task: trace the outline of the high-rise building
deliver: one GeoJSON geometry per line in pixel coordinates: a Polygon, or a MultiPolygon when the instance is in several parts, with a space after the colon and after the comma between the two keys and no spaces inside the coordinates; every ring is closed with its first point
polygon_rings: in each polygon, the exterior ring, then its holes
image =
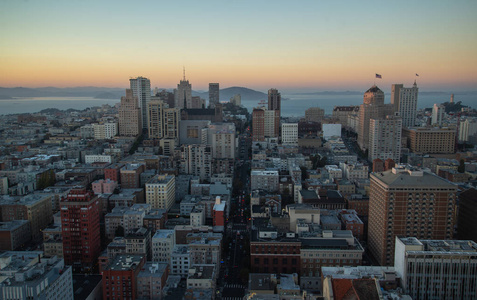
{"type": "Polygon", "coordinates": [[[333,118],[338,120],[343,126],[351,126],[348,121],[348,118],[354,115],[358,115],[359,113],[360,106],[335,106],[333,110],[332,115],[333,118]]]}
{"type": "Polygon", "coordinates": [[[477,224],[475,221],[477,218],[477,190],[473,188],[466,190],[459,195],[459,203],[458,222],[457,226],[458,230],[458,239],[471,240],[477,243],[477,224]]]}
{"type": "Polygon", "coordinates": [[[181,118],[180,112],[180,108],[165,108],[163,114],[164,127],[163,132],[164,138],[169,139],[173,139],[178,141],[179,137],[179,126],[181,118]]]}
{"type": "Polygon", "coordinates": [[[185,145],[182,147],[181,168],[181,173],[189,174],[200,177],[200,180],[210,180],[212,173],[212,150],[210,145],[200,144],[193,144],[191,145],[185,145]]]}
{"type": "Polygon", "coordinates": [[[252,114],[252,137],[253,141],[264,141],[265,139],[265,110],[262,108],[254,108],[252,114]]]}
{"type": "Polygon", "coordinates": [[[358,144],[363,151],[369,148],[370,119],[382,119],[389,115],[394,115],[394,106],[390,104],[384,104],[384,92],[374,85],[364,93],[363,104],[361,104],[359,111],[358,141],[358,144]]]}
{"type": "Polygon", "coordinates": [[[452,239],[454,230],[457,186],[441,178],[434,174],[411,168],[406,168],[402,166],[397,166],[391,170],[378,173],[371,173],[370,178],[368,241],[369,248],[372,254],[381,265],[390,265],[394,262],[395,236],[413,236],[418,238],[435,239],[452,239]]]}
{"type": "Polygon", "coordinates": [[[132,91],[133,96],[137,97],[138,99],[139,106],[141,110],[142,128],[147,129],[148,124],[147,117],[147,113],[148,105],[151,99],[151,93],[150,80],[146,78],[142,77],[135,78],[130,78],[130,88],[132,91]]]}
{"type": "Polygon", "coordinates": [[[203,144],[211,145],[212,149],[212,157],[220,159],[224,158],[231,159],[235,159],[236,150],[235,127],[235,123],[223,123],[221,124],[210,124],[207,128],[203,130],[204,134],[202,138],[203,144]]]}
{"type": "Polygon", "coordinates": [[[441,127],[445,112],[445,108],[443,105],[435,104],[433,106],[431,122],[431,125],[440,125],[441,127]]]}
{"type": "Polygon", "coordinates": [[[322,122],[322,121],[324,118],[324,111],[322,108],[316,107],[309,107],[305,112],[305,121],[310,122],[322,122]]]}
{"type": "Polygon", "coordinates": [[[191,85],[187,79],[186,81],[185,72],[185,68],[183,78],[177,86],[177,88],[174,92],[175,100],[175,107],[178,108],[191,108],[192,103],[192,90],[191,85]]]}
{"type": "Polygon", "coordinates": [[[397,235],[395,239],[396,247],[396,251],[394,261],[394,266],[397,273],[401,279],[401,283],[405,293],[409,295],[414,299],[475,299],[477,295],[477,285],[475,284],[477,271],[477,258],[475,254],[477,251],[477,245],[474,241],[464,240],[425,240],[412,237],[399,238],[397,235]]]}
{"type": "Polygon", "coordinates": [[[91,271],[96,263],[101,250],[100,245],[100,204],[97,196],[83,188],[72,189],[66,197],[60,201],[61,217],[61,223],[63,238],[63,253],[66,265],[73,265],[73,269],[80,269],[84,271],[91,271]]]}
{"type": "Polygon", "coordinates": [[[404,88],[402,84],[393,84],[391,94],[391,104],[393,104],[395,112],[399,112],[399,114],[402,118],[403,127],[411,127],[415,126],[417,113],[418,89],[416,82],[414,82],[413,87],[409,88],[404,88]]]}
{"type": "Polygon", "coordinates": [[[279,136],[280,116],[280,110],[265,110],[264,113],[264,134],[265,138],[275,138],[279,136]]]}
{"type": "Polygon", "coordinates": [[[142,132],[142,118],[141,109],[139,105],[138,98],[137,96],[133,96],[133,91],[130,89],[126,89],[126,96],[121,97],[121,100],[119,110],[119,134],[122,136],[139,136],[142,132]]]}
{"type": "Polygon", "coordinates": [[[213,108],[214,107],[220,102],[219,95],[219,83],[209,83],[209,107],[213,108]]]}
{"type": "Polygon", "coordinates": [[[273,89],[273,88],[268,90],[268,110],[276,110],[280,111],[281,109],[281,94],[279,93],[277,89],[273,89]]]}
{"type": "Polygon", "coordinates": [[[148,181],[145,185],[146,203],[151,205],[155,209],[162,209],[169,210],[175,202],[175,176],[171,175],[156,175],[148,181]]]}
{"type": "Polygon", "coordinates": [[[165,105],[163,101],[159,100],[152,100],[148,106],[148,134],[149,138],[153,138],[158,139],[163,138],[164,134],[163,129],[164,131],[164,122],[163,115],[165,105]]]}
{"type": "Polygon", "coordinates": [[[399,162],[401,153],[402,119],[398,116],[386,116],[386,119],[370,119],[370,131],[369,136],[370,146],[368,156],[370,160],[380,159],[384,161],[389,158],[393,159],[395,161],[399,162]]]}

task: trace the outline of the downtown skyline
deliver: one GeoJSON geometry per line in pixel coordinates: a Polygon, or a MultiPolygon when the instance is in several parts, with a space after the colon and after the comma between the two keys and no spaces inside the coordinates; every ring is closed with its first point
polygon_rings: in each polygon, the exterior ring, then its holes
{"type": "Polygon", "coordinates": [[[272,87],[289,90],[364,90],[374,83],[387,89],[394,83],[403,83],[407,87],[417,78],[419,86],[426,90],[474,90],[477,83],[477,59],[474,54],[477,44],[477,20],[473,17],[477,11],[477,3],[469,1],[431,1],[388,3],[359,2],[339,3],[322,3],[313,1],[289,2],[218,1],[169,3],[147,2],[138,7],[122,1],[83,2],[29,1],[5,1],[0,4],[0,34],[2,41],[0,48],[0,87],[87,86],[128,87],[128,78],[142,76],[151,79],[151,87],[174,88],[182,77],[182,67],[186,67],[186,76],[196,90],[206,90],[210,82],[220,82],[221,87],[242,86],[262,90],[272,87]],[[383,79],[375,79],[375,73],[381,74],[383,79]]]}

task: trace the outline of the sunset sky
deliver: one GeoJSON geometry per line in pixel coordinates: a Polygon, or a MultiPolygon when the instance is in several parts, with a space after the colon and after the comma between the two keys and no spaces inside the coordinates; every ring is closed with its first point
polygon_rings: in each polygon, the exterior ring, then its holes
{"type": "Polygon", "coordinates": [[[152,87],[174,88],[182,77],[183,66],[194,89],[206,89],[209,82],[219,82],[221,87],[242,86],[263,90],[272,87],[283,89],[342,90],[348,89],[363,90],[374,82],[375,72],[384,77],[377,84],[388,87],[393,83],[412,84],[418,72],[418,85],[425,90],[445,90],[450,89],[477,90],[477,1],[259,1],[238,0],[230,1],[145,1],[33,0],[29,1],[1,0],[0,5],[0,87],[89,86],[126,87],[130,77],[144,76],[150,78],[152,87]]]}

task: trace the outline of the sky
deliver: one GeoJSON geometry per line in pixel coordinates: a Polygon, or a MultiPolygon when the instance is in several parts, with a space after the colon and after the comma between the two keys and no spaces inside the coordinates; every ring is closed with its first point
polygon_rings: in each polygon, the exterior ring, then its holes
{"type": "Polygon", "coordinates": [[[42,87],[46,86],[67,87],[85,86],[128,87],[130,77],[144,76],[150,79],[152,87],[172,88],[177,85],[185,68],[187,78],[196,90],[207,89],[209,82],[219,82],[221,87],[240,86],[263,90],[273,87],[288,90],[365,90],[374,83],[387,89],[395,82],[410,86],[416,78],[422,90],[477,90],[477,1],[322,1],[208,0],[156,1],[38,0],[1,0],[0,5],[0,87],[42,87]],[[375,73],[381,74],[383,79],[375,79],[375,73]]]}

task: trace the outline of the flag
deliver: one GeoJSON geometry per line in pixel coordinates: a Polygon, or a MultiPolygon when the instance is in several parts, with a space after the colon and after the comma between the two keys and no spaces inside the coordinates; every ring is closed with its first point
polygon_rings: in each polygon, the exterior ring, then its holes
{"type": "Polygon", "coordinates": [[[376,75],[375,73],[376,78],[382,79],[382,76],[381,75],[376,73],[376,75]]]}
{"type": "Polygon", "coordinates": [[[416,73],[415,75],[418,77],[419,77],[419,74],[416,73]]]}

